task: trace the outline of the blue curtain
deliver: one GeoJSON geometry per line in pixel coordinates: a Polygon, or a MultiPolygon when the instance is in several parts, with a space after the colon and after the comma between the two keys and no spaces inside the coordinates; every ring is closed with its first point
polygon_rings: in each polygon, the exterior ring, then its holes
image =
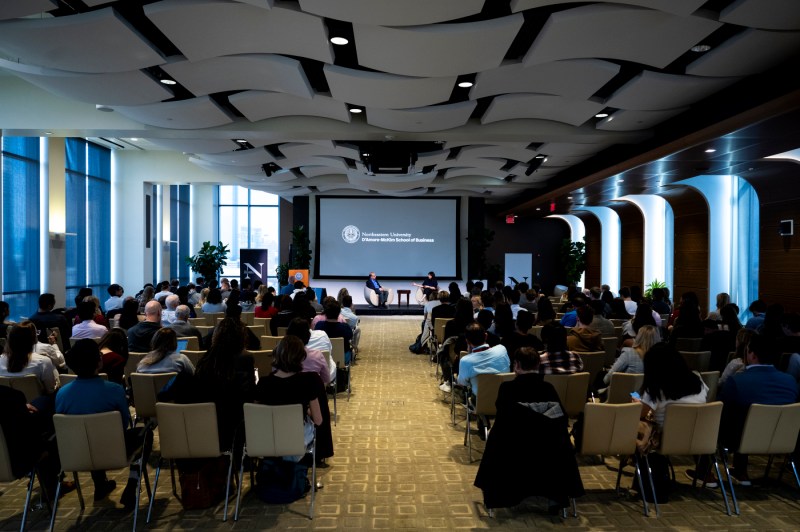
{"type": "Polygon", "coordinates": [[[39,250],[40,234],[39,221],[40,213],[39,138],[2,137],[2,193],[3,209],[2,216],[3,238],[2,254],[3,298],[10,306],[10,318],[17,321],[37,311],[40,286],[40,267],[39,250]]]}
{"type": "Polygon", "coordinates": [[[178,277],[182,285],[187,284],[190,280],[190,269],[184,258],[192,255],[190,248],[190,193],[191,187],[188,185],[180,185],[178,188],[178,240],[178,277]]]}
{"type": "Polygon", "coordinates": [[[81,287],[87,286],[86,267],[86,220],[87,216],[86,171],[86,140],[75,138],[68,138],[65,143],[66,151],[66,258],[66,272],[67,306],[73,306],[74,298],[81,287]]]}

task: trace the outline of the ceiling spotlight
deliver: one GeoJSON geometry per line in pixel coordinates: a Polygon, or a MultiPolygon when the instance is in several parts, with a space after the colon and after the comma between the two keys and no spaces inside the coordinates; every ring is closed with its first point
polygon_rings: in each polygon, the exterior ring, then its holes
{"type": "Polygon", "coordinates": [[[573,196],[567,196],[568,201],[569,200],[572,200],[573,198],[573,196]]]}
{"type": "Polygon", "coordinates": [[[331,38],[330,37],[330,42],[335,45],[347,45],[349,42],[349,40],[343,37],[340,37],[336,36],[331,38]]]}
{"type": "Polygon", "coordinates": [[[623,183],[624,181],[624,179],[619,179],[618,178],[617,183],[623,183]]]}
{"type": "Polygon", "coordinates": [[[366,152],[362,154],[362,157],[369,157],[370,155],[370,153],[366,152]]]}
{"type": "Polygon", "coordinates": [[[536,211],[541,211],[541,209],[542,208],[538,207],[537,206],[536,211]]]}
{"type": "Polygon", "coordinates": [[[692,52],[701,53],[703,53],[711,50],[711,46],[706,44],[698,44],[700,45],[693,46],[691,49],[692,52]]]}
{"type": "Polygon", "coordinates": [[[136,138],[134,137],[129,139],[134,142],[140,141],[139,140],[139,138],[136,138]]]}
{"type": "Polygon", "coordinates": [[[48,135],[53,135],[53,132],[49,131],[45,131],[44,134],[50,136],[48,135]]]}
{"type": "Polygon", "coordinates": [[[605,118],[609,116],[609,115],[610,114],[602,112],[604,113],[599,113],[594,116],[597,118],[605,118]]]}
{"type": "Polygon", "coordinates": [[[464,88],[468,88],[473,86],[473,82],[469,81],[458,82],[458,87],[464,88]]]}
{"type": "Polygon", "coordinates": [[[163,78],[159,80],[162,84],[169,85],[176,85],[177,83],[176,81],[170,78],[163,78]]]}
{"type": "Polygon", "coordinates": [[[248,142],[244,139],[235,139],[234,143],[235,142],[240,144],[244,144],[248,142]]]}
{"type": "Polygon", "coordinates": [[[710,148],[705,150],[705,153],[712,153],[716,152],[716,149],[710,148]]]}
{"type": "Polygon", "coordinates": [[[96,110],[103,112],[112,112],[115,110],[111,107],[106,105],[98,104],[96,106],[96,110]]]}
{"type": "Polygon", "coordinates": [[[350,112],[354,114],[359,114],[363,112],[363,110],[359,108],[355,107],[351,107],[353,108],[349,108],[349,112],[350,112]]]}

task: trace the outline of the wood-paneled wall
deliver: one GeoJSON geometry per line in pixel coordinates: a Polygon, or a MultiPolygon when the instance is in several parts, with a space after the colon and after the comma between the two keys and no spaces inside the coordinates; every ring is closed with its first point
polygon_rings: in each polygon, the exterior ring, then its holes
{"type": "MultiPolygon", "coordinates": [[[[611,207],[619,214],[621,229],[621,240],[620,244],[621,256],[620,281],[621,286],[638,286],[644,290],[644,273],[643,269],[644,261],[644,218],[639,208],[632,204],[626,203],[611,207]]],[[[612,291],[617,292],[620,287],[611,287],[612,291]]]]}
{"type": "Polygon", "coordinates": [[[780,303],[786,312],[800,312],[800,225],[800,165],[788,162],[775,162],[769,164],[774,167],[775,173],[766,178],[755,179],[751,181],[759,197],[760,211],[759,297],[769,304],[780,303]],[[779,236],[778,231],[780,220],[794,220],[795,236],[779,236]]]}
{"type": "Polygon", "coordinates": [[[678,187],[662,195],[672,206],[674,217],[674,255],[673,292],[670,297],[676,305],[679,301],[681,294],[688,291],[695,291],[701,304],[701,315],[705,316],[708,311],[709,261],[709,215],[708,206],[702,195],[694,189],[687,187],[678,187]]]}
{"type": "Polygon", "coordinates": [[[601,225],[596,216],[590,213],[582,212],[584,213],[574,213],[584,222],[585,232],[586,254],[586,264],[585,279],[586,287],[600,286],[601,282],[601,273],[602,246],[601,225]]]}

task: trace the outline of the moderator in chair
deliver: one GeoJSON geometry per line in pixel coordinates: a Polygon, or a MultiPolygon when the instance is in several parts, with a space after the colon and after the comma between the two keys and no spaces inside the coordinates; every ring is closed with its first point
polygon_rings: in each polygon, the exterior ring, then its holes
{"type": "MultiPolygon", "coordinates": [[[[136,531],[142,479],[144,479],[151,505],[153,500],[146,468],[146,464],[142,458],[142,445],[127,452],[121,414],[117,411],[83,415],[74,415],[54,414],[53,419],[62,474],[72,470],[82,511],[85,507],[77,472],[120,469],[133,464],[137,466],[139,474],[133,520],[133,530],[136,531]]],[[[62,483],[58,483],[54,499],[50,527],[51,532],[54,528],[62,483]]]]}
{"type": "MultiPolygon", "coordinates": [[[[229,493],[233,462],[231,449],[220,449],[218,431],[216,407],[214,403],[183,404],[159,403],[155,404],[159,423],[159,434],[161,454],[157,466],[153,491],[148,510],[147,522],[150,522],[152,510],[162,465],[165,459],[171,463],[177,459],[212,458],[225,456],[229,459],[225,495],[223,521],[227,521],[229,493]]],[[[173,493],[177,496],[174,474],[174,470],[171,466],[173,493]]]]}
{"type": "MultiPolygon", "coordinates": [[[[800,482],[794,458],[794,451],[800,431],[800,403],[784,405],[772,405],[754,404],[749,407],[741,438],[737,452],[750,455],[755,454],[770,455],[765,475],[767,476],[775,455],[784,455],[786,461],[791,466],[798,488],[800,488],[800,482]]],[[[740,513],[727,459],[728,449],[722,448],[722,455],[736,514],[740,513]]]]}
{"type": "MultiPolygon", "coordinates": [[[[305,455],[307,450],[304,438],[305,434],[303,409],[301,404],[283,405],[266,405],[246,403],[244,409],[245,443],[242,462],[241,462],[234,520],[238,521],[245,462],[247,458],[257,458],[305,455]]],[[[309,518],[313,520],[316,485],[316,435],[311,443],[312,466],[311,495],[309,518]]],[[[251,488],[253,483],[251,469],[251,488]]]]}

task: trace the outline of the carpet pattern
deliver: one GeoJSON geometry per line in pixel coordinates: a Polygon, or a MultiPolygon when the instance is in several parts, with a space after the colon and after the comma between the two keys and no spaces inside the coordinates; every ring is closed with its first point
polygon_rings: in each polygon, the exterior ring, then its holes
{"type": "MultiPolygon", "coordinates": [[[[439,389],[428,356],[412,355],[407,348],[419,332],[420,318],[404,316],[378,317],[362,317],[361,350],[352,371],[352,394],[348,402],[345,392],[338,395],[338,423],[333,429],[335,456],[317,473],[324,486],[317,494],[315,520],[308,520],[308,498],[289,505],[266,505],[249,492],[250,484],[246,475],[240,522],[233,524],[232,513],[227,523],[222,522],[222,506],[204,511],[185,511],[171,493],[167,470],[163,472],[155,504],[153,522],[147,528],[158,530],[205,530],[328,529],[332,530],[507,529],[533,528],[579,530],[617,529],[708,530],[800,530],[800,508],[790,472],[778,483],[776,466],[769,481],[738,489],[741,517],[726,516],[719,490],[692,489],[683,472],[692,460],[674,460],[677,478],[669,503],[661,506],[661,517],[643,517],[640,502],[627,491],[618,496],[614,491],[618,460],[610,456],[604,464],[598,456],[578,460],[587,495],[578,500],[578,517],[564,519],[546,514],[546,500],[535,497],[514,508],[498,510],[491,519],[483,506],[481,492],[472,485],[484,444],[473,434],[473,463],[468,458],[464,440],[464,415],[459,409],[455,427],[451,423],[449,400],[439,389]]],[[[74,491],[61,500],[56,529],[127,530],[131,525],[130,517],[117,502],[128,473],[123,470],[109,474],[120,486],[107,501],[92,502],[92,484],[87,474],[81,475],[87,507],[82,516],[74,491]]],[[[0,486],[0,530],[18,530],[25,490],[24,481],[0,486]]],[[[36,509],[29,515],[29,530],[46,530],[49,517],[46,509],[36,509]]],[[[751,477],[757,474],[766,462],[758,457],[751,460],[751,477]]],[[[143,491],[140,522],[143,527],[147,500],[143,491]]],[[[631,486],[630,466],[622,480],[623,487],[631,486]]],[[[156,440],[153,462],[159,453],[156,440]]],[[[509,475],[515,474],[510,463],[509,475]]]]}

